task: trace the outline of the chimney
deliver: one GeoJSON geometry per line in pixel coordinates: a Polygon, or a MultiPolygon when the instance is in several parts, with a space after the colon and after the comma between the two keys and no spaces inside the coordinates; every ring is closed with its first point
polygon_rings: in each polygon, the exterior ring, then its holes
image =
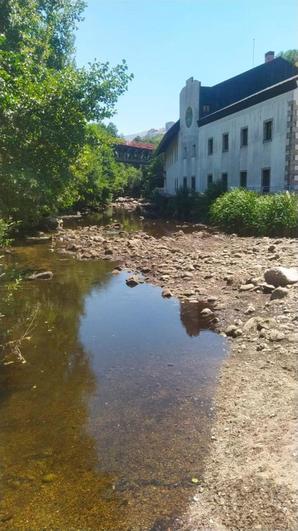
{"type": "Polygon", "coordinates": [[[269,52],[265,53],[265,63],[271,62],[273,59],[274,61],[275,53],[274,51],[267,51],[269,52]]]}

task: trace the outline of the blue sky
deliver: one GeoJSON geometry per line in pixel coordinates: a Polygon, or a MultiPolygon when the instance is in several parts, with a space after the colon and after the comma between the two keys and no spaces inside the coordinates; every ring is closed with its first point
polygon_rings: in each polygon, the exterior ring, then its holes
{"type": "Polygon", "coordinates": [[[132,0],[88,0],[88,6],[85,12],[85,19],[80,25],[77,35],[77,63],[81,66],[96,58],[102,61],[109,61],[113,66],[125,58],[130,72],[134,73],[134,80],[130,83],[128,92],[120,98],[117,107],[117,113],[113,120],[122,134],[134,133],[154,127],[159,128],[167,121],[176,120],[178,116],[179,93],[186,79],[192,76],[199,80],[205,85],[211,85],[233,76],[252,67],[253,38],[255,41],[255,66],[263,62],[264,53],[269,50],[279,51],[297,47],[298,7],[298,0],[132,0]]]}

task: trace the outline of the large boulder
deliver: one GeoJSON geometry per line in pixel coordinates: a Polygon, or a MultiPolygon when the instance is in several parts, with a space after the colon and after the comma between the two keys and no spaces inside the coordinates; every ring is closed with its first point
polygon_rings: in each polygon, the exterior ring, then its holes
{"type": "Polygon", "coordinates": [[[264,276],[265,280],[267,283],[276,287],[281,286],[286,286],[286,285],[298,282],[298,272],[297,268],[274,267],[269,269],[265,271],[264,276]]]}

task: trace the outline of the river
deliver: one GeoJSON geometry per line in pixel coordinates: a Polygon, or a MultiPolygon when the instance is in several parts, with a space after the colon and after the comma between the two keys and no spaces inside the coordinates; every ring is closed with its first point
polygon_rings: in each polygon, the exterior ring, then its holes
{"type": "MultiPolygon", "coordinates": [[[[48,243],[29,245],[21,242],[1,259],[10,275],[11,289],[7,291],[7,281],[0,284],[0,333],[6,341],[22,336],[34,318],[32,325],[20,348],[26,363],[22,363],[13,355],[0,365],[0,519],[2,528],[127,530],[135,531],[167,529],[174,518],[181,516],[202,480],[204,458],[208,450],[213,409],[212,404],[217,374],[226,350],[225,340],[200,319],[200,304],[181,304],[177,299],[162,299],[160,288],[145,284],[130,289],[125,282],[128,273],[114,274],[115,264],[106,261],[80,261],[57,254],[48,243]],[[12,279],[38,269],[53,270],[54,279],[15,283],[12,279]]],[[[119,218],[126,229],[135,230],[141,228],[157,236],[173,230],[171,224],[143,221],[134,216],[124,214],[119,218]]],[[[95,221],[106,223],[110,217],[95,221]]]]}

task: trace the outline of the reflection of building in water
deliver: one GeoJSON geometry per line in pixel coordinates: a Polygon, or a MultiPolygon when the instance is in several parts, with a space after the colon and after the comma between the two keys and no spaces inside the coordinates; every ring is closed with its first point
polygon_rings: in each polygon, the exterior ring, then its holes
{"type": "Polygon", "coordinates": [[[201,314],[202,309],[207,307],[206,303],[199,302],[195,303],[185,302],[180,302],[180,318],[182,323],[185,328],[188,335],[192,337],[193,336],[198,336],[201,330],[205,330],[215,328],[212,324],[212,317],[210,318],[202,317],[201,314]]]}

